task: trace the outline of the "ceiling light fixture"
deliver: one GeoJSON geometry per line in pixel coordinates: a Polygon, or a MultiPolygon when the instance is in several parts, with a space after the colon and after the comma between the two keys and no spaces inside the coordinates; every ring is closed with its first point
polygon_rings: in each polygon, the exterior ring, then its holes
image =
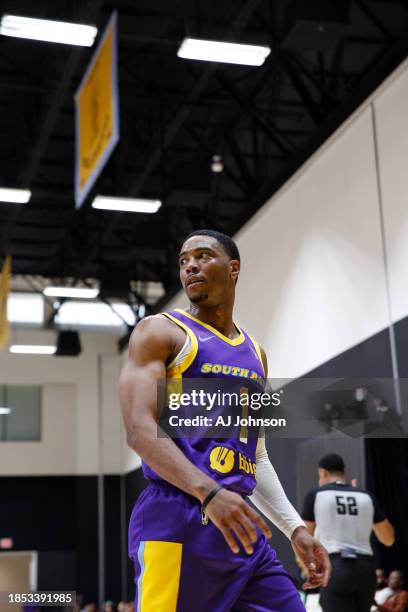
{"type": "Polygon", "coordinates": [[[37,293],[13,292],[8,294],[7,305],[7,318],[10,323],[17,323],[39,325],[44,324],[44,300],[43,296],[37,293]]]}
{"type": "Polygon", "coordinates": [[[85,299],[93,299],[97,297],[99,293],[99,289],[97,288],[68,287],[51,286],[52,287],[47,287],[43,290],[43,294],[48,297],[74,298],[85,299]]]}
{"type": "Polygon", "coordinates": [[[55,354],[56,350],[56,346],[46,345],[11,345],[9,349],[11,353],[20,354],[32,354],[47,355],[51,355],[55,354]]]}
{"type": "Polygon", "coordinates": [[[0,188],[0,202],[19,203],[26,203],[30,201],[31,195],[31,191],[23,189],[5,188],[0,188]]]}
{"type": "Polygon", "coordinates": [[[0,28],[0,34],[8,36],[50,42],[89,47],[93,45],[97,32],[97,28],[93,26],[59,21],[47,20],[31,18],[21,16],[5,14],[1,19],[0,28]]]}
{"type": "Polygon", "coordinates": [[[7,407],[0,407],[0,415],[6,415],[11,413],[11,408],[7,407]]]}
{"type": "Polygon", "coordinates": [[[124,198],[105,196],[96,196],[92,204],[92,208],[99,209],[127,212],[148,213],[155,213],[158,211],[162,204],[160,200],[124,198]]]}
{"type": "Polygon", "coordinates": [[[103,302],[83,302],[69,301],[62,304],[55,318],[55,323],[61,327],[66,326],[70,327],[75,326],[76,328],[83,327],[120,327],[124,325],[124,321],[131,326],[135,326],[135,315],[131,308],[125,303],[111,302],[110,306],[103,302]]]}
{"type": "Polygon", "coordinates": [[[182,43],[177,53],[178,57],[197,60],[236,64],[243,65],[258,66],[262,65],[272,50],[265,46],[242,44],[189,38],[185,38],[182,43]]]}
{"type": "Polygon", "coordinates": [[[212,172],[215,173],[222,173],[224,168],[222,156],[220,155],[213,155],[212,159],[211,168],[212,172]]]}

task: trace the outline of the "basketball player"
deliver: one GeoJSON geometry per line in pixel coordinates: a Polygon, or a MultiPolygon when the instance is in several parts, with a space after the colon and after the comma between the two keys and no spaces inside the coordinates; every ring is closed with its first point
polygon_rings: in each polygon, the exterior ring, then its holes
{"type": "Polygon", "coordinates": [[[235,243],[226,235],[210,230],[201,230],[189,235],[182,246],[179,261],[181,283],[190,302],[189,310],[177,310],[146,318],[138,324],[130,339],[128,360],[123,369],[120,380],[120,394],[128,443],[141,457],[144,474],[151,483],[139,497],[131,517],[129,529],[129,553],[135,564],[136,610],[143,612],[205,612],[250,611],[301,612],[304,607],[293,583],[267,542],[271,534],[264,520],[245,500],[250,494],[255,505],[288,536],[295,552],[310,571],[306,588],[328,583],[330,568],[327,553],[318,541],[309,534],[303,522],[286,497],[268,457],[263,438],[248,437],[244,442],[237,436],[219,439],[206,437],[173,439],[158,435],[157,383],[160,379],[220,377],[231,380],[232,374],[263,380],[267,377],[267,364],[265,354],[256,341],[234,323],[232,316],[236,283],[240,268],[240,257],[235,243]]]}
{"type": "Polygon", "coordinates": [[[365,491],[347,483],[345,479],[345,465],[341,456],[333,453],[321,458],[318,465],[319,487],[306,494],[302,516],[311,533],[316,533],[316,537],[321,541],[329,553],[333,569],[332,576],[326,588],[321,589],[320,604],[325,612],[368,612],[373,602],[376,585],[375,565],[370,540],[372,529],[382,545],[391,546],[394,542],[394,529],[386,518],[373,497],[365,491]]]}

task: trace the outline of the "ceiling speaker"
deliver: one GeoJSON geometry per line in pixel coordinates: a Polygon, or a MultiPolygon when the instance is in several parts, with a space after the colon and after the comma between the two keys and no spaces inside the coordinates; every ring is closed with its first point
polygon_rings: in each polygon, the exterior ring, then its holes
{"type": "Polygon", "coordinates": [[[55,355],[58,356],[78,356],[82,351],[80,340],[79,333],[75,331],[59,331],[57,339],[57,349],[55,355]]]}

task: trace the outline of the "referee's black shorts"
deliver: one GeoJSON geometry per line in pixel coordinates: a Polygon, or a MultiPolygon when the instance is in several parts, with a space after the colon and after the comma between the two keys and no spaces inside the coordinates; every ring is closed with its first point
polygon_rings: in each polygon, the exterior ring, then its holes
{"type": "Polygon", "coordinates": [[[373,602],[376,586],[375,565],[373,557],[368,555],[359,555],[354,559],[342,559],[339,553],[330,554],[330,558],[332,565],[332,574],[328,585],[320,590],[320,604],[324,612],[369,612],[373,602]]]}

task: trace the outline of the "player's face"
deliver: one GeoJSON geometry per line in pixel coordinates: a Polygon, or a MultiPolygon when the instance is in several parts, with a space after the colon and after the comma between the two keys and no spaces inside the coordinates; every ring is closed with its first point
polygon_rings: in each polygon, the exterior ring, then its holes
{"type": "Polygon", "coordinates": [[[217,240],[209,236],[193,236],[183,244],[179,257],[180,279],[187,296],[192,303],[210,305],[217,305],[222,304],[233,290],[239,271],[239,261],[231,260],[217,240]]]}

